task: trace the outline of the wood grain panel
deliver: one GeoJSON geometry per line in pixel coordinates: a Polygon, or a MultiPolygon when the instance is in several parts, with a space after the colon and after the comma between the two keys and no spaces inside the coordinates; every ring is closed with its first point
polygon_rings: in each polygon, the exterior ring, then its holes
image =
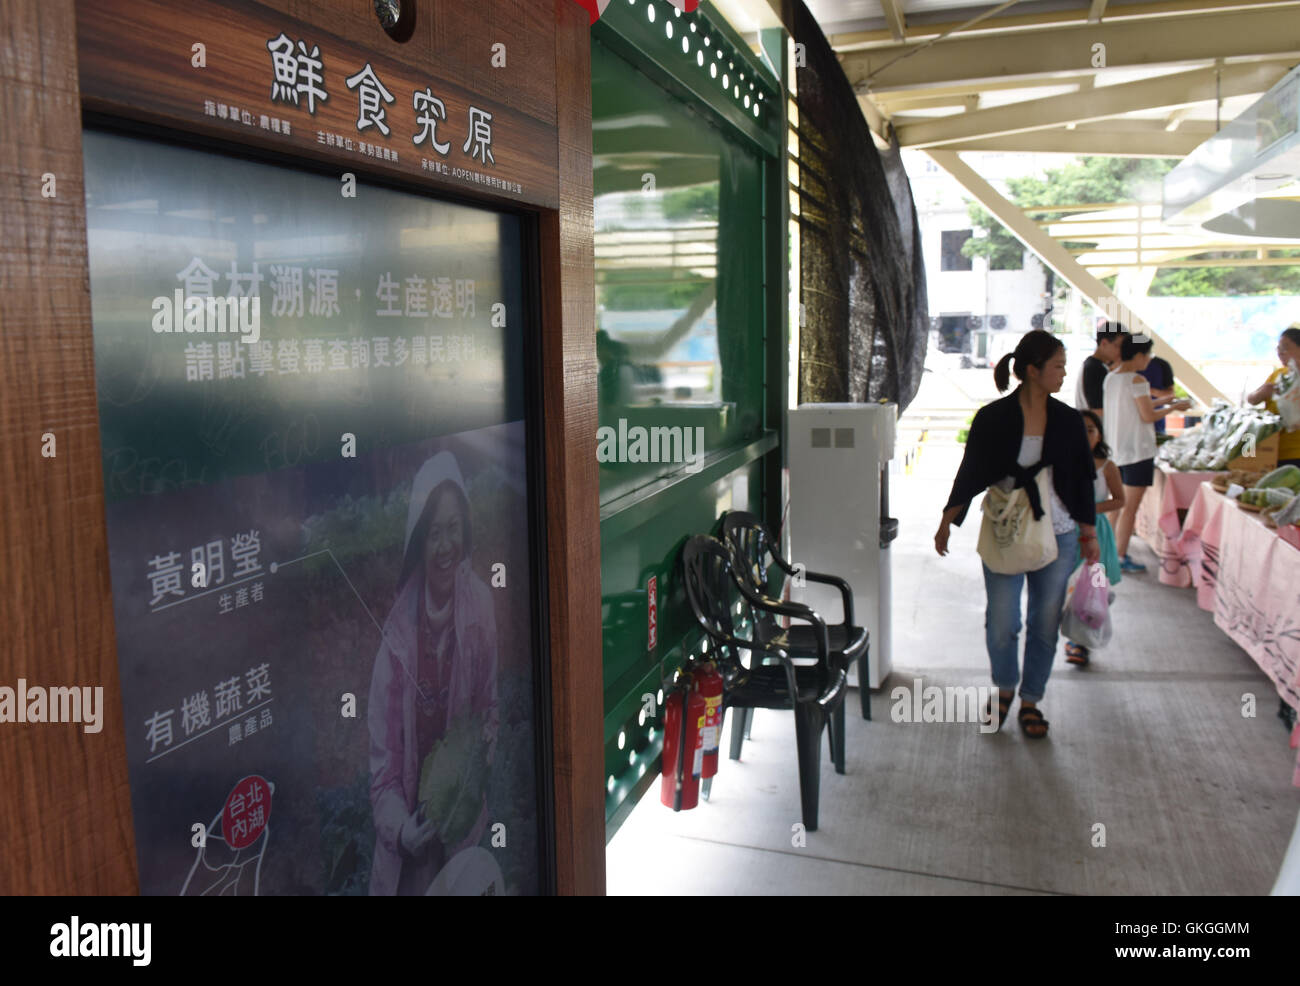
{"type": "MultiPolygon", "coordinates": [[[[189,0],[182,9],[164,0],[112,0],[77,4],[77,27],[82,96],[86,107],[284,153],[337,163],[342,170],[356,169],[411,178],[448,191],[495,203],[506,201],[552,207],[557,206],[554,110],[536,117],[473,87],[491,79],[494,92],[510,88],[505,72],[515,79],[533,75],[527,55],[538,50],[533,42],[515,41],[514,68],[508,46],[506,68],[491,68],[491,38],[502,33],[485,19],[485,10],[511,11],[520,16],[495,15],[492,20],[539,26],[525,3],[474,4],[474,22],[451,37],[459,52],[475,51],[473,66],[462,53],[460,75],[447,73],[443,49],[411,48],[420,35],[401,45],[386,37],[371,14],[369,27],[355,12],[370,10],[371,4],[335,3],[309,9],[334,11],[332,22],[364,36],[364,43],[342,39],[313,22],[304,22],[250,0],[189,0]],[[273,96],[274,66],[267,44],[281,35],[319,51],[322,97],[309,102],[305,93],[295,102],[273,96]],[[346,82],[368,64],[394,101],[383,103],[387,136],[373,124],[359,129],[359,93],[346,82]],[[427,88],[445,104],[446,119],[436,125],[437,140],[451,144],[445,156],[433,151],[427,138],[418,146],[412,139],[423,132],[411,97],[427,88]],[[487,163],[466,151],[471,106],[491,113],[493,163],[487,163]],[[397,162],[359,151],[362,144],[397,153],[397,162]],[[211,114],[233,104],[240,109],[240,123],[211,114]],[[261,126],[261,117],[289,123],[288,135],[261,126]],[[206,67],[193,66],[192,45],[204,44],[206,67]],[[352,150],[330,146],[332,135],[352,141],[352,150]],[[438,162],[446,171],[427,171],[425,161],[438,162]]],[[[542,80],[555,77],[552,68],[538,72],[542,80]]]]}
{"type": "Polygon", "coordinates": [[[444,0],[417,0],[414,35],[405,45],[395,46],[380,27],[370,2],[320,4],[317,0],[270,0],[262,5],[351,40],[367,50],[386,50],[418,71],[435,63],[443,77],[454,78],[482,97],[512,107],[553,125],[556,117],[553,49],[554,27],[548,2],[455,3],[444,0]],[[492,65],[492,46],[499,42],[506,46],[506,64],[500,67],[492,65]]]}
{"type": "Polygon", "coordinates": [[[6,0],[0,13],[8,37],[0,52],[0,213],[5,217],[0,246],[0,473],[5,479],[0,504],[0,685],[103,687],[103,730],[90,735],[77,723],[0,723],[0,894],[117,894],[137,892],[136,868],[110,590],[89,301],[73,0],[6,0]],[[55,457],[41,455],[42,434],[55,435],[55,457]],[[42,197],[43,174],[54,175],[54,198],[42,197]]]}
{"type": "Polygon", "coordinates": [[[438,4],[433,15],[434,47],[446,61],[446,70],[472,90],[499,103],[512,106],[553,125],[556,121],[557,78],[553,42],[556,26],[546,2],[517,4],[438,4]],[[505,45],[505,67],[494,67],[491,60],[492,46],[498,43],[505,45]]]}
{"type": "Polygon", "coordinates": [[[548,416],[546,432],[549,485],[550,533],[557,854],[560,893],[603,894],[605,890],[603,752],[602,744],[603,698],[600,603],[600,544],[595,446],[597,423],[594,263],[589,27],[586,13],[570,0],[553,0],[559,27],[555,50],[558,97],[560,211],[543,215],[543,284],[546,342],[544,394],[546,407],[564,410],[548,416]]]}

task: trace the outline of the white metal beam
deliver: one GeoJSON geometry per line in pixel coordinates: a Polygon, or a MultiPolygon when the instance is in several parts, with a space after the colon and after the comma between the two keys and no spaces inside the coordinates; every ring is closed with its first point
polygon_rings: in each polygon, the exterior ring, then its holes
{"type": "Polygon", "coordinates": [[[868,95],[859,95],[857,99],[866,120],[874,141],[878,149],[885,150],[890,147],[888,136],[892,126],[876,106],[868,95]]]}
{"type": "Polygon", "coordinates": [[[1261,94],[1286,74],[1288,66],[1280,61],[1226,66],[1222,69],[1198,69],[1155,78],[1109,86],[914,122],[894,121],[898,138],[902,146],[923,147],[1105,119],[1131,112],[1177,106],[1235,96],[1261,94]]]}
{"type": "Polygon", "coordinates": [[[1294,6],[1275,4],[1267,8],[1169,18],[1158,22],[1131,20],[1050,28],[1029,32],[951,37],[920,51],[913,45],[892,45],[844,54],[841,63],[852,85],[882,90],[1027,75],[1042,75],[1045,65],[1076,71],[1089,67],[1100,54],[1106,67],[1171,65],[1217,59],[1286,57],[1300,53],[1300,19],[1294,6]]]}
{"type": "Polygon", "coordinates": [[[1107,5],[1107,0],[1092,0],[1088,16],[1088,22],[1093,24],[1100,23],[1107,5]]]}
{"type": "Polygon", "coordinates": [[[1152,266],[1143,267],[1127,268],[1119,272],[1116,283],[1116,291],[1128,297],[1146,297],[1159,268],[1152,266]]]}
{"type": "MultiPolygon", "coordinates": [[[[987,210],[1041,260],[1103,311],[1114,305],[1114,296],[1104,284],[1082,266],[1058,243],[1049,236],[1012,203],[999,193],[952,151],[933,149],[926,153],[950,174],[987,210]]],[[[1144,332],[1159,346],[1161,355],[1168,359],[1176,376],[1189,393],[1207,405],[1215,398],[1224,396],[1208,380],[1175,350],[1157,336],[1134,311],[1129,328],[1132,332],[1144,332]]]]}
{"type": "Polygon", "coordinates": [[[922,95],[912,96],[910,93],[904,96],[892,94],[873,94],[873,100],[882,111],[890,114],[903,113],[926,109],[945,108],[963,108],[970,94],[953,94],[928,96],[922,95]],[[899,96],[899,98],[883,98],[887,96],[899,96]]]}
{"type": "MultiPolygon", "coordinates": [[[[1163,20],[1172,17],[1192,17],[1215,12],[1300,6],[1300,0],[1157,0],[1153,2],[1127,3],[1107,8],[1104,19],[1109,23],[1125,20],[1163,20]]],[[[1087,23],[1088,11],[1081,7],[1062,10],[1024,14],[1003,14],[969,28],[963,33],[974,35],[1015,30],[1034,30],[1087,23]]],[[[828,41],[836,51],[845,53],[870,47],[876,48],[896,43],[887,27],[883,29],[828,34],[828,41]]],[[[932,14],[913,17],[907,27],[909,40],[915,42],[926,40],[951,32],[964,22],[943,20],[932,14]]]]}
{"type": "Polygon", "coordinates": [[[1206,135],[1179,132],[1139,133],[1078,128],[1074,130],[1040,130],[997,137],[966,140],[942,145],[945,150],[961,151],[1076,154],[1095,156],[1183,158],[1204,141],[1206,135]]]}
{"type": "MultiPolygon", "coordinates": [[[[1159,263],[1159,268],[1184,269],[1227,267],[1258,267],[1281,266],[1293,267],[1298,266],[1296,257],[1267,257],[1263,259],[1255,258],[1226,258],[1191,260],[1172,260],[1159,263]]],[[[1125,267],[1145,266],[1147,261],[1144,255],[1143,263],[1114,263],[1104,266],[1098,267],[1097,272],[1100,276],[1107,276],[1125,267]]]]}
{"type": "Polygon", "coordinates": [[[902,0],[880,0],[882,9],[889,29],[894,41],[901,42],[906,38],[904,15],[902,8],[902,0]]]}
{"type": "Polygon", "coordinates": [[[881,106],[901,102],[908,102],[945,96],[959,97],[971,94],[981,94],[994,91],[1060,86],[1087,86],[1094,78],[1094,70],[1085,72],[1059,73],[1048,73],[1032,76],[1001,80],[986,80],[974,83],[930,86],[923,85],[913,89],[894,89],[871,92],[872,98],[881,106]]]}

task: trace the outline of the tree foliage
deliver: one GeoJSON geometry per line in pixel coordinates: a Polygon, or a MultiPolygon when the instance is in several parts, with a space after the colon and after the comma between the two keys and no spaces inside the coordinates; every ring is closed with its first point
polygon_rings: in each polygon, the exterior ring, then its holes
{"type": "MultiPolygon", "coordinates": [[[[706,279],[684,267],[655,265],[645,268],[612,268],[601,271],[598,301],[608,311],[678,310],[689,307],[706,285],[706,279]]],[[[630,217],[643,220],[659,213],[667,227],[680,227],[690,223],[715,223],[719,221],[720,181],[666,189],[657,194],[628,196],[624,206],[630,217]]]]}
{"type": "MultiPolygon", "coordinates": [[[[1300,266],[1224,266],[1226,267],[1165,268],[1158,271],[1147,294],[1153,297],[1271,295],[1300,295],[1300,266]]],[[[1249,256],[1251,251],[1242,254],[1212,253],[1200,255],[1196,259],[1209,259],[1238,256],[1249,256]]],[[[1300,256],[1300,251],[1278,251],[1282,256],[1300,256]]]]}
{"type": "MultiPolygon", "coordinates": [[[[1061,168],[1047,171],[1044,178],[1029,176],[1007,180],[1011,200],[1022,209],[1040,206],[1138,201],[1160,202],[1162,177],[1178,162],[1174,159],[1083,157],[1061,168]]],[[[1148,293],[1152,296],[1212,296],[1274,294],[1300,294],[1300,266],[1165,268],[1158,270],[1148,293]]],[[[968,213],[973,229],[986,231],[986,235],[969,239],[961,251],[966,257],[986,257],[992,270],[1017,268],[1023,246],[1018,239],[977,203],[968,201],[968,213]]],[[[1031,213],[1035,221],[1052,221],[1070,214],[1064,212],[1031,213]]],[[[1084,249],[1094,245],[1091,241],[1065,242],[1066,248],[1084,249]]],[[[1205,257],[1238,256],[1233,254],[1209,254],[1205,257]]]]}
{"type": "Polygon", "coordinates": [[[671,222],[700,221],[717,221],[719,216],[720,182],[715,182],[670,189],[663,195],[663,212],[665,219],[671,222]]]}

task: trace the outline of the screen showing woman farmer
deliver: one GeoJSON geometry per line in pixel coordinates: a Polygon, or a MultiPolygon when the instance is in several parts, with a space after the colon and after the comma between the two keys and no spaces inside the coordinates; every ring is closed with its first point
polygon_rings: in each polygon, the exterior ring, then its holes
{"type": "Polygon", "coordinates": [[[370,694],[371,792],[378,841],[371,876],[371,893],[424,894],[449,859],[479,842],[488,823],[487,780],[498,735],[497,675],[498,637],[492,592],[472,568],[473,534],[471,508],[457,460],[451,452],[441,452],[423,464],[413,483],[406,528],[400,586],[375,663],[370,694]]]}
{"type": "Polygon", "coordinates": [[[524,232],[520,218],[358,180],[357,198],[342,198],[333,177],[93,129],[85,134],[86,192],[98,402],[116,632],[141,892],[148,894],[517,894],[547,890],[541,755],[535,732],[541,646],[530,446],[537,439],[526,401],[529,343],[538,330],[525,297],[524,232]]]}

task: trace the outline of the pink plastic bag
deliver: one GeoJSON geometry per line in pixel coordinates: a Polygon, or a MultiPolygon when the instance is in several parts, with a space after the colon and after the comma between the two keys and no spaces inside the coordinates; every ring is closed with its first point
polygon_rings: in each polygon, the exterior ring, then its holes
{"type": "Polygon", "coordinates": [[[1100,630],[1106,622],[1108,606],[1108,590],[1109,586],[1104,567],[1099,563],[1094,563],[1081,572],[1073,592],[1072,607],[1075,616],[1086,626],[1094,630],[1100,630]]]}

